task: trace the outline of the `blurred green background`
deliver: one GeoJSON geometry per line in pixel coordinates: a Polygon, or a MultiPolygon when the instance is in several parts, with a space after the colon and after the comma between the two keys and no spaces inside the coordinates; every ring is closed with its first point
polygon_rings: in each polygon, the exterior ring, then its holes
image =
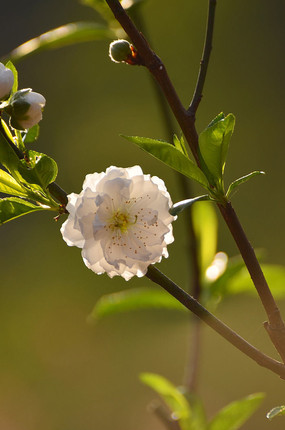
{"type": "MultiPolygon", "coordinates": [[[[1,226],[0,375],[0,429],[17,430],[147,430],[162,429],[160,422],[147,411],[147,405],[156,396],[137,379],[141,371],[157,372],[181,385],[191,335],[188,318],[174,312],[150,311],[110,317],[93,327],[85,321],[98,298],[106,293],[151,284],[145,279],[126,281],[95,275],[83,265],[79,249],[66,247],[59,231],[62,221],[55,223],[49,213],[36,213],[1,226]]],[[[254,247],[267,249],[267,261],[284,264],[285,239],[284,232],[285,207],[283,194],[285,145],[284,136],[285,86],[284,35],[285,4],[283,0],[219,1],[217,8],[213,51],[203,99],[198,112],[197,125],[200,132],[220,110],[235,113],[237,121],[227,167],[228,182],[256,169],[265,170],[266,176],[257,178],[242,187],[232,201],[254,247]]],[[[140,163],[145,173],[155,174],[164,179],[174,202],[181,198],[176,175],[166,167],[119,137],[119,133],[165,138],[159,110],[154,99],[147,72],[141,67],[136,68],[112,63],[108,56],[108,41],[88,43],[36,55],[18,64],[20,88],[31,87],[47,98],[40,138],[33,148],[51,155],[59,164],[58,183],[68,192],[79,192],[86,173],[105,170],[110,164],[125,167],[140,163]]],[[[267,397],[261,408],[243,428],[281,430],[285,425],[285,417],[268,423],[264,414],[273,407],[285,403],[284,383],[276,376],[254,364],[204,325],[199,389],[209,417],[226,404],[254,392],[265,392],[267,397]]],[[[189,103],[196,80],[203,43],[207,0],[147,0],[142,10],[153,45],[164,62],[185,105],[189,103]]],[[[101,19],[94,11],[73,0],[12,0],[1,5],[0,57],[27,40],[53,28],[72,21],[101,19]]],[[[217,311],[218,316],[258,347],[270,354],[275,354],[262,326],[265,316],[258,299],[243,296],[224,301],[217,311]]],[[[189,279],[185,234],[182,216],[174,225],[176,241],[169,248],[170,258],[158,267],[185,288],[189,279]]],[[[220,218],[219,249],[234,255],[238,252],[220,218]]],[[[285,302],[279,305],[285,316],[285,302]]]]}

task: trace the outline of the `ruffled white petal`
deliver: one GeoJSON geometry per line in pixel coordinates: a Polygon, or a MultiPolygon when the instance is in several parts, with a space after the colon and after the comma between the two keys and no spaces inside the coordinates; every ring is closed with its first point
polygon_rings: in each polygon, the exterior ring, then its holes
{"type": "Polygon", "coordinates": [[[174,240],[172,232],[172,222],[175,218],[168,213],[172,203],[164,183],[160,178],[144,175],[140,167],[136,166],[124,169],[111,166],[105,172],[86,175],[81,194],[69,194],[67,208],[69,212],[68,220],[62,225],[61,231],[64,239],[69,246],[76,246],[82,249],[82,257],[85,265],[97,274],[107,273],[109,277],[122,276],[126,281],[135,276],[141,277],[145,275],[149,265],[161,261],[162,256],[169,257],[166,246],[174,240]]]}

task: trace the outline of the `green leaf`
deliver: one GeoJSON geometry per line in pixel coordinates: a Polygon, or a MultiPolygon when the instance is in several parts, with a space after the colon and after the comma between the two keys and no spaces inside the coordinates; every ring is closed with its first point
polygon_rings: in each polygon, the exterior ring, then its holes
{"type": "Polygon", "coordinates": [[[92,311],[90,318],[95,319],[101,318],[109,315],[131,311],[151,309],[162,309],[177,310],[185,312],[186,308],[171,296],[163,291],[146,288],[138,288],[105,295],[99,299],[92,311]]]}
{"type": "Polygon", "coordinates": [[[47,208],[35,205],[25,200],[19,198],[13,197],[8,198],[0,199],[0,225],[7,222],[29,213],[42,210],[47,210],[47,208]]]}
{"type": "MultiPolygon", "coordinates": [[[[2,133],[0,130],[0,163],[10,172],[14,179],[21,183],[22,179],[22,178],[19,172],[19,169],[21,165],[21,163],[15,152],[12,148],[7,139],[2,133]]],[[[12,145],[14,144],[11,141],[12,145]]],[[[4,120],[2,123],[3,124],[4,120]]]]}
{"type": "MultiPolygon", "coordinates": [[[[272,293],[276,299],[280,299],[285,297],[285,267],[280,265],[262,264],[261,267],[267,281],[270,287],[272,293]]],[[[243,266],[235,275],[230,277],[224,286],[226,294],[235,294],[246,293],[255,294],[256,292],[249,274],[245,266],[243,266]]]]}
{"type": "Polygon", "coordinates": [[[235,118],[231,113],[225,118],[223,114],[219,114],[210,124],[207,129],[202,132],[199,137],[199,154],[202,168],[210,183],[221,191],[223,190],[223,177],[225,164],[230,140],[235,124],[235,118]]]}
{"type": "Polygon", "coordinates": [[[189,429],[189,420],[191,416],[191,411],[190,406],[184,395],[169,381],[165,378],[157,374],[151,373],[140,373],[140,378],[143,383],[151,388],[160,395],[172,412],[172,418],[179,420],[182,429],[184,430],[189,429]]]}
{"type": "Polygon", "coordinates": [[[285,406],[282,405],[282,406],[275,407],[269,411],[266,415],[266,417],[270,420],[271,420],[276,417],[279,416],[285,415],[285,406]]]}
{"type": "Polygon", "coordinates": [[[262,171],[254,171],[236,180],[231,183],[226,194],[227,198],[228,197],[233,194],[234,190],[235,192],[239,186],[255,176],[259,175],[263,175],[266,173],[262,171]]]}
{"type": "Polygon", "coordinates": [[[19,169],[21,175],[28,183],[40,185],[45,190],[49,184],[55,180],[58,172],[57,164],[53,159],[44,154],[35,151],[29,150],[27,153],[28,163],[24,160],[22,160],[22,164],[19,169]]]}
{"type": "Polygon", "coordinates": [[[13,72],[14,78],[14,83],[12,89],[11,94],[15,93],[18,89],[18,74],[17,70],[12,62],[10,60],[4,65],[13,72]]]}
{"type": "Polygon", "coordinates": [[[210,422],[207,430],[236,430],[240,428],[250,417],[260,405],[261,401],[265,398],[263,393],[256,393],[238,401],[231,403],[221,410],[217,414],[210,422]]]}
{"type": "Polygon", "coordinates": [[[193,163],[189,158],[182,153],[177,148],[165,141],[142,137],[120,135],[135,144],[145,151],[149,153],[156,158],[160,160],[170,167],[188,177],[194,180],[204,187],[208,189],[208,184],[207,180],[205,176],[198,166],[193,163]]]}
{"type": "Polygon", "coordinates": [[[174,146],[181,152],[186,156],[189,158],[185,145],[184,139],[183,136],[181,136],[180,140],[176,134],[174,134],[173,139],[174,146]]]}
{"type": "Polygon", "coordinates": [[[10,58],[15,62],[41,51],[55,49],[74,44],[83,42],[107,39],[111,39],[116,37],[114,32],[107,27],[107,26],[91,22],[73,22],[51,30],[41,35],[26,42],[15,49],[10,54],[10,58]]]}
{"type": "Polygon", "coordinates": [[[39,133],[40,128],[38,124],[37,124],[28,130],[28,131],[25,135],[23,139],[25,144],[28,143],[32,143],[38,139],[39,133]]]}
{"type": "Polygon", "coordinates": [[[191,206],[196,202],[201,201],[210,200],[210,197],[207,195],[203,195],[198,197],[190,199],[187,199],[176,203],[170,208],[169,213],[174,216],[177,215],[185,209],[191,206]]]}
{"type": "Polygon", "coordinates": [[[201,273],[204,274],[208,266],[211,264],[216,253],[217,243],[218,224],[215,209],[211,203],[207,202],[197,202],[192,208],[193,225],[196,236],[198,243],[198,251],[201,273]]]}
{"type": "Polygon", "coordinates": [[[4,171],[4,170],[0,169],[0,191],[1,193],[10,194],[17,196],[24,197],[28,197],[28,194],[26,190],[20,186],[20,185],[11,175],[4,171]]]}

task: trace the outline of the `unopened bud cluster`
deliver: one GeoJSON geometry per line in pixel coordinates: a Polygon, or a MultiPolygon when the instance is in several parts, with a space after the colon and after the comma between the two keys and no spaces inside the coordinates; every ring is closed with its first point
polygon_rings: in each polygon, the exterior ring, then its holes
{"type": "Polygon", "coordinates": [[[42,112],[46,102],[45,98],[41,94],[34,92],[30,88],[17,91],[12,93],[14,82],[14,76],[12,71],[1,63],[0,64],[0,109],[3,109],[10,117],[10,123],[13,128],[20,130],[29,129],[38,123],[42,118],[42,112]]]}

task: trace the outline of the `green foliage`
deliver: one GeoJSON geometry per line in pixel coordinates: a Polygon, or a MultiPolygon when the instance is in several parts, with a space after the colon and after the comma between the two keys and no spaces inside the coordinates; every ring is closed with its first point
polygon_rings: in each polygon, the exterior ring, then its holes
{"type": "Polygon", "coordinates": [[[257,409],[264,398],[264,393],[256,393],[238,401],[233,402],[228,405],[220,411],[217,414],[210,422],[206,430],[236,430],[240,428],[257,409]]]}
{"type": "Polygon", "coordinates": [[[198,254],[200,265],[201,273],[204,274],[207,268],[212,262],[216,252],[217,244],[218,225],[216,213],[215,209],[212,204],[210,204],[207,202],[199,202],[192,207],[192,212],[193,224],[198,244],[198,254]]]}
{"type": "Polygon", "coordinates": [[[15,93],[18,89],[18,74],[17,70],[12,62],[12,61],[9,60],[6,64],[5,66],[13,72],[14,79],[14,83],[12,89],[11,94],[15,93]]]}
{"type": "Polygon", "coordinates": [[[179,420],[182,430],[189,430],[189,419],[192,414],[190,406],[184,395],[169,381],[165,378],[157,374],[151,373],[140,373],[140,378],[143,383],[151,388],[160,395],[172,412],[171,416],[175,420],[179,420]]]}
{"type": "Polygon", "coordinates": [[[26,189],[21,186],[11,175],[4,171],[4,170],[0,169],[0,192],[6,194],[10,194],[15,196],[24,197],[28,197],[28,193],[26,189]]]}
{"type": "Polygon", "coordinates": [[[110,29],[104,25],[91,22],[73,22],[51,30],[41,35],[26,42],[15,49],[10,54],[11,60],[15,62],[42,51],[56,49],[66,46],[73,45],[77,43],[107,39],[113,39],[117,35],[110,29]]]}
{"type": "Polygon", "coordinates": [[[216,188],[218,192],[223,194],[224,192],[223,176],[230,139],[234,129],[235,121],[234,115],[230,114],[226,117],[221,112],[199,136],[199,156],[203,172],[204,172],[210,184],[216,188]]]}
{"type": "Polygon", "coordinates": [[[204,187],[204,188],[208,189],[208,183],[206,177],[196,164],[187,156],[174,146],[165,141],[142,137],[133,136],[129,136],[121,135],[125,138],[131,142],[134,143],[142,149],[161,161],[173,169],[194,180],[204,187]]]}
{"type": "Polygon", "coordinates": [[[188,157],[188,153],[186,149],[185,142],[182,134],[179,140],[178,136],[175,134],[174,133],[173,139],[173,143],[176,148],[181,152],[188,157]]]}
{"type": "Polygon", "coordinates": [[[28,130],[28,132],[24,135],[23,139],[25,144],[26,144],[32,143],[38,139],[39,135],[40,128],[38,124],[37,124],[28,130]]]}
{"type": "Polygon", "coordinates": [[[266,417],[270,420],[271,420],[276,417],[279,416],[285,415],[285,406],[283,405],[281,406],[279,406],[275,407],[269,411],[266,415],[266,417]]]}
{"type": "Polygon", "coordinates": [[[39,185],[45,190],[49,184],[55,180],[58,172],[57,164],[53,159],[44,154],[34,151],[30,150],[26,152],[26,159],[22,161],[22,165],[19,166],[19,170],[23,179],[30,184],[34,184],[39,185]]]}
{"type": "Polygon", "coordinates": [[[29,213],[42,210],[46,210],[46,208],[40,206],[19,198],[13,197],[6,198],[0,199],[0,225],[14,219],[26,214],[29,213]]]}
{"type": "Polygon", "coordinates": [[[167,293],[161,290],[146,288],[138,288],[136,289],[132,289],[106,295],[99,299],[94,307],[90,316],[91,319],[98,319],[109,315],[136,310],[155,309],[163,309],[184,311],[188,312],[186,308],[179,302],[167,293]]]}
{"type": "Polygon", "coordinates": [[[240,178],[239,178],[231,183],[226,194],[227,197],[229,197],[237,190],[240,185],[246,182],[255,176],[259,175],[263,175],[266,173],[262,171],[254,171],[240,178]]]}

